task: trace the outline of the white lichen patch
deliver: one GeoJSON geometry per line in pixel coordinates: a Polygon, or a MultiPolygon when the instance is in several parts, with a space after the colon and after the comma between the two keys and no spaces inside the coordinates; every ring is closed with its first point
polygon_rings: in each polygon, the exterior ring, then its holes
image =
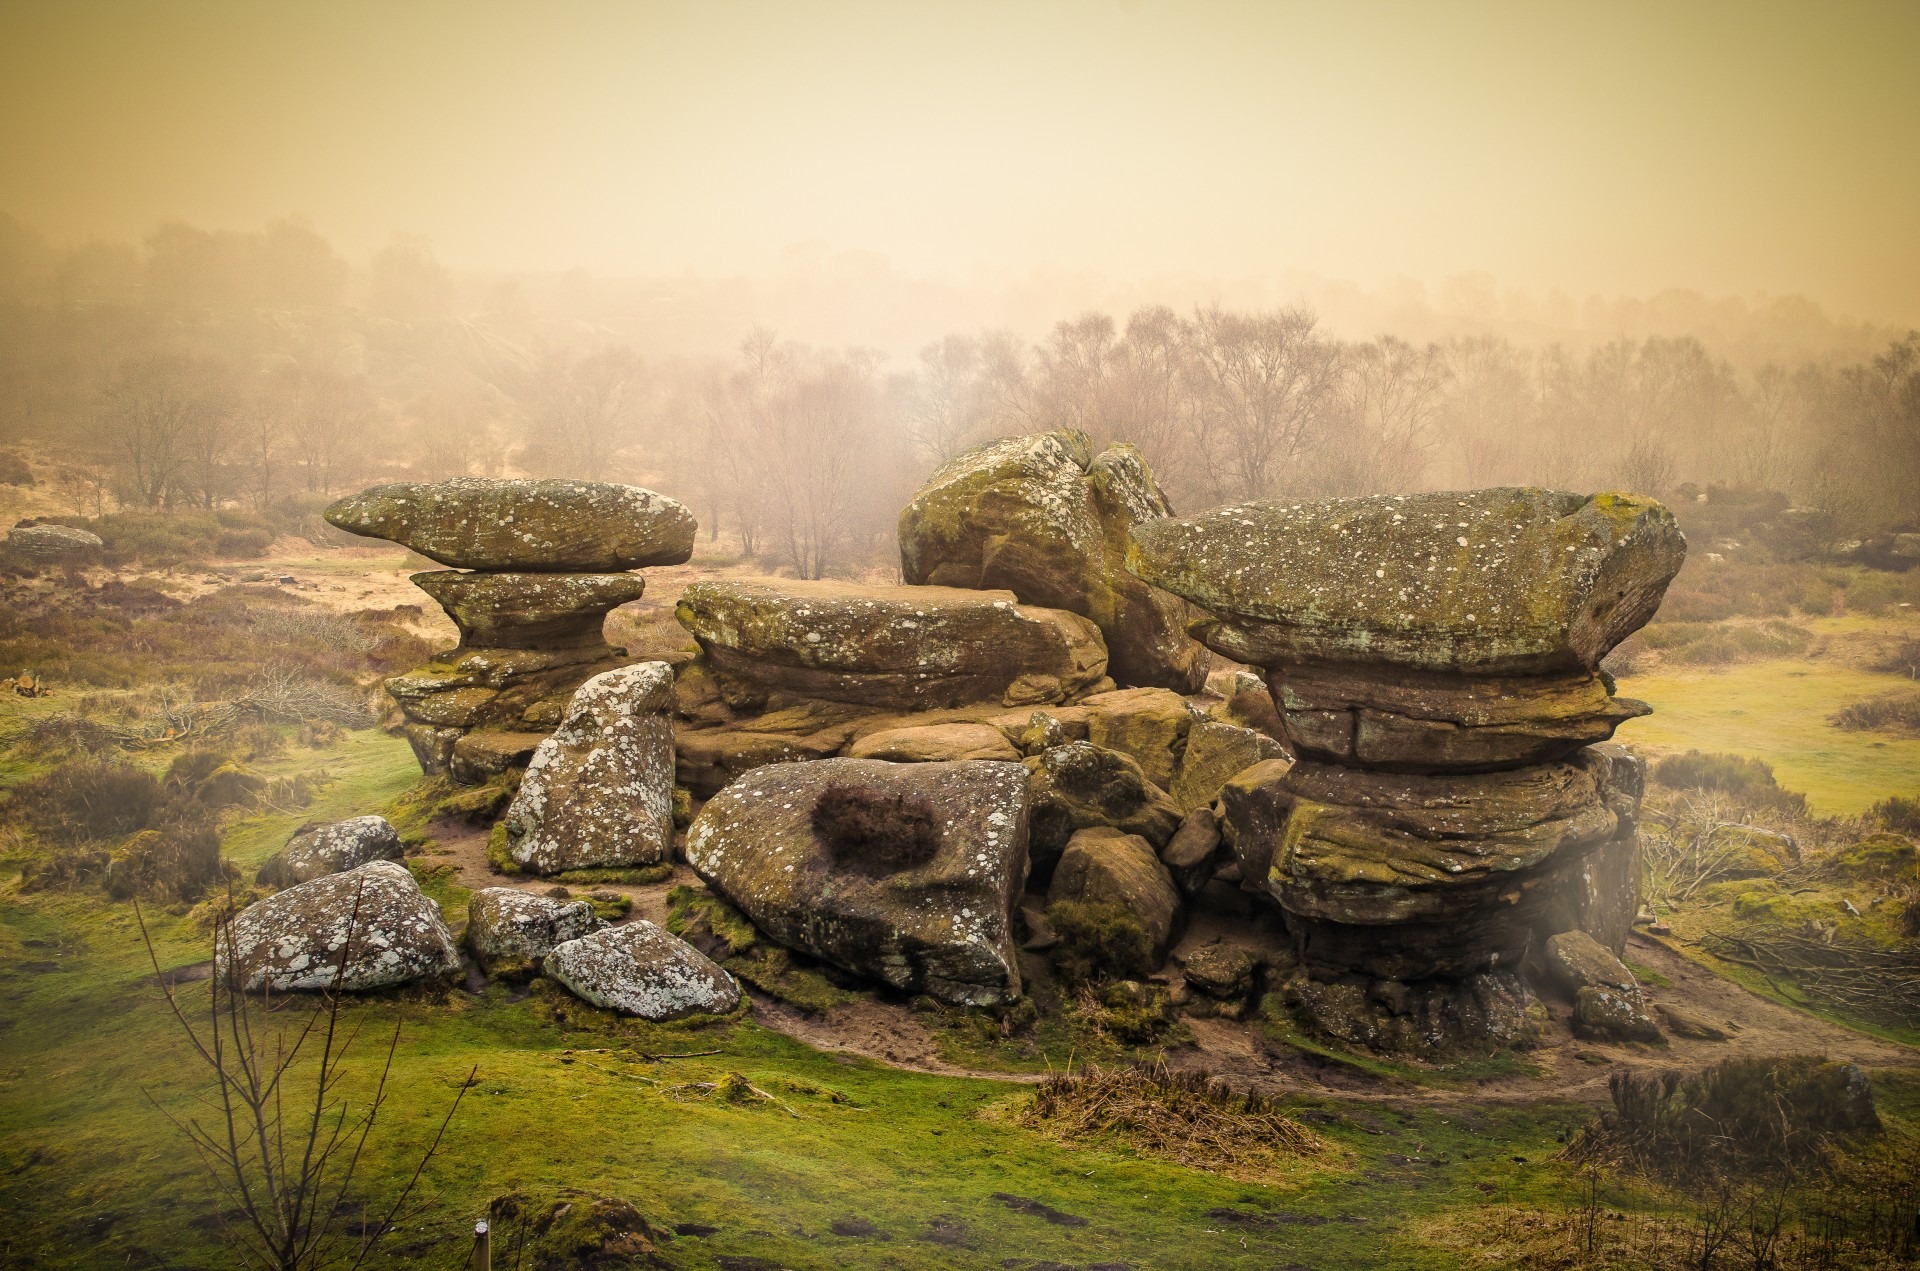
{"type": "Polygon", "coordinates": [[[436,903],[422,893],[410,872],[400,864],[382,860],[297,885],[248,907],[233,919],[230,943],[218,951],[216,973],[226,974],[229,963],[237,969],[240,983],[249,991],[325,990],[361,991],[453,975],[460,969],[459,956],[436,903]]]}
{"type": "Polygon", "coordinates": [[[696,1014],[728,1014],[740,1004],[740,990],[730,975],[695,949],[649,921],[638,920],[560,944],[545,956],[543,972],[578,996],[594,1005],[654,1021],[672,1020],[696,1014]]]}

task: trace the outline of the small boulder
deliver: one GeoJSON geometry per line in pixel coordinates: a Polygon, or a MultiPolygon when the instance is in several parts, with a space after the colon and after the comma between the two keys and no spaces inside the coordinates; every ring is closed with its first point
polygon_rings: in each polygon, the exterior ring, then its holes
{"type": "Polygon", "coordinates": [[[248,991],[330,990],[363,991],[455,975],[461,960],[436,903],[424,895],[409,870],[391,861],[377,860],[349,871],[332,874],[288,888],[241,911],[232,921],[230,940],[218,951],[216,974],[234,974],[238,984],[248,991]]]}
{"type": "Polygon", "coordinates": [[[1083,829],[1073,834],[1055,870],[1047,894],[1049,907],[1066,900],[1090,905],[1115,904],[1134,917],[1147,932],[1156,964],[1163,957],[1181,921],[1181,897],[1170,876],[1145,839],[1107,827],[1083,829]]]}
{"type": "Polygon", "coordinates": [[[1024,761],[1031,777],[1033,815],[1032,856],[1037,870],[1050,870],[1075,831],[1096,827],[1109,827],[1145,838],[1156,850],[1168,844],[1182,821],[1181,812],[1167,793],[1151,783],[1131,757],[1084,742],[1071,742],[1024,761]]]}
{"type": "Polygon", "coordinates": [[[1643,995],[1607,987],[1580,988],[1574,998],[1573,1029],[1575,1036],[1587,1040],[1610,1042],[1640,1042],[1665,1046],[1666,1039],[1649,1013],[1643,995]]]}
{"type": "Polygon", "coordinates": [[[22,525],[9,529],[6,544],[8,552],[16,558],[35,564],[79,564],[95,562],[100,558],[104,548],[103,540],[93,532],[58,524],[22,525]]]}
{"type": "Polygon", "coordinates": [[[854,741],[848,751],[850,757],[899,762],[936,762],[970,760],[991,760],[1017,762],[1020,756],[1001,730],[985,723],[950,723],[887,729],[869,734],[854,741]]]}
{"type": "Polygon", "coordinates": [[[1163,789],[1170,790],[1186,749],[1195,717],[1182,696],[1165,688],[1133,688],[1092,695],[1081,703],[1088,711],[1088,742],[1129,755],[1138,763],[1147,779],[1163,789]]]}
{"type": "Polygon", "coordinates": [[[1545,961],[1551,977],[1570,995],[1584,988],[1603,988],[1626,994],[1638,994],[1640,986],[1634,976],[1617,957],[1586,932],[1576,930],[1556,934],[1545,943],[1545,961]]]}
{"type": "Polygon", "coordinates": [[[464,477],[435,483],[404,482],[378,486],[338,501],[324,511],[326,521],[351,533],[393,541],[456,569],[609,572],[686,562],[691,556],[697,525],[687,507],[657,492],[627,485],[554,479],[488,479],[464,477]]]}
{"type": "Polygon", "coordinates": [[[1728,1032],[1695,1014],[1680,1007],[1662,1003],[1655,1006],[1655,1010],[1668,1032],[1681,1039],[1719,1042],[1731,1040],[1728,1032]]]}
{"type": "Polygon", "coordinates": [[[1221,942],[1201,946],[1187,954],[1184,964],[1184,980],[1196,991],[1218,1001],[1243,1000],[1251,993],[1255,974],[1259,966],[1259,960],[1250,949],[1238,944],[1221,942]]]}
{"type": "Polygon", "coordinates": [[[539,745],[505,818],[509,855],[521,867],[543,875],[576,868],[654,864],[667,859],[673,836],[672,793],[675,777],[674,739],[670,719],[674,673],[666,662],[642,662],[597,675],[577,689],[555,734],[539,745]]]}
{"type": "Polygon", "coordinates": [[[1218,799],[1226,783],[1258,762],[1287,759],[1285,748],[1270,736],[1254,729],[1210,719],[1195,722],[1187,735],[1177,771],[1167,789],[1177,804],[1186,809],[1203,808],[1218,799]]]}
{"type": "Polygon", "coordinates": [[[493,887],[475,891],[470,899],[465,942],[483,971],[491,975],[531,971],[558,945],[591,934],[602,926],[590,901],[536,895],[511,888],[493,887]]]}
{"type": "Polygon", "coordinates": [[[1203,806],[1189,812],[1161,854],[1161,859],[1177,886],[1189,897],[1196,895],[1211,881],[1219,866],[1222,838],[1216,818],[1210,808],[1203,806]]]}
{"type": "Polygon", "coordinates": [[[544,957],[543,972],[584,1000],[603,1008],[657,1022],[677,1019],[696,1014],[726,1014],[739,1007],[740,990],[730,975],[688,944],[649,921],[638,920],[558,944],[544,957]]]}
{"type": "Polygon", "coordinates": [[[256,880],[262,885],[283,889],[327,875],[351,870],[375,860],[401,861],[404,850],[397,830],[382,816],[368,815],[331,823],[310,823],[300,828],[283,848],[260,867],[256,880]]]}
{"type": "Polygon", "coordinates": [[[1019,996],[1021,981],[1012,931],[1012,910],[1027,875],[1027,780],[1020,765],[987,761],[897,764],[865,759],[837,758],[769,765],[750,771],[710,799],[688,829],[685,852],[689,864],[764,933],[781,944],[898,988],[965,1005],[999,1005],[1019,996]]]}

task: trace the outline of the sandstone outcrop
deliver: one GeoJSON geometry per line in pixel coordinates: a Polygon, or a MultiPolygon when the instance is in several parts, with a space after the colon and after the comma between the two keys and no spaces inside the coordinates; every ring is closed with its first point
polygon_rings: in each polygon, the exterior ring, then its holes
{"type": "Polygon", "coordinates": [[[351,870],[375,860],[401,861],[404,851],[398,832],[383,816],[367,815],[330,823],[310,823],[298,829],[282,850],[263,863],[256,876],[261,885],[285,888],[331,874],[351,870]]]}
{"type": "Polygon", "coordinates": [[[1136,527],[1128,567],[1209,610],[1193,630],[1220,654],[1264,668],[1292,758],[1264,758],[1221,781],[1218,799],[1243,884],[1278,902],[1303,964],[1289,994],[1298,1009],[1337,1037],[1429,1052],[1473,1038],[1514,1044],[1537,1032],[1541,1017],[1517,971],[1546,939],[1575,928],[1592,933],[1597,948],[1622,947],[1638,898],[1636,819],[1643,777],[1637,760],[1606,741],[1618,723],[1648,708],[1615,696],[1599,660],[1654,613],[1686,545],[1665,508],[1637,497],[1505,489],[1466,493],[1247,505],[1136,527]]]}
{"type": "Polygon", "coordinates": [[[475,891],[470,898],[464,941],[482,970],[491,975],[531,972],[557,945],[592,934],[602,926],[591,902],[584,900],[563,901],[510,888],[492,887],[475,891]]]}
{"type": "Polygon", "coordinates": [[[361,991],[453,976],[460,970],[460,957],[436,903],[424,895],[410,872],[402,865],[381,859],[345,872],[331,874],[288,888],[241,911],[232,921],[229,940],[219,949],[215,974],[230,975],[246,991],[332,990],[361,991]]]}
{"type": "Polygon", "coordinates": [[[602,1008],[658,1022],[700,1014],[726,1014],[739,1007],[741,992],[731,976],[694,948],[651,922],[637,920],[559,944],[544,957],[542,972],[584,1000],[602,1008]]]}
{"type": "Polygon", "coordinates": [[[1097,626],[1076,614],[1018,604],[1011,593],[939,587],[899,587],[771,580],[751,582],[699,582],[685,588],[675,615],[700,644],[706,662],[722,681],[734,680],[736,701],[779,694],[895,710],[923,710],[997,701],[1005,706],[1055,704],[1085,693],[1106,675],[1107,653],[1097,626]]]}
{"type": "Polygon", "coordinates": [[[1185,632],[1194,615],[1181,599],[1128,574],[1124,566],[1129,529],[1172,512],[1141,454],[1131,445],[1114,445],[1094,457],[1086,434],[1067,430],[1000,440],[959,455],[939,469],[902,512],[899,523],[903,576],[909,584],[1011,591],[1022,603],[1069,611],[1091,619],[1103,631],[1113,677],[1121,684],[1197,692],[1205,680],[1207,655],[1185,632]]]}
{"type": "Polygon", "coordinates": [[[579,868],[652,864],[667,860],[673,837],[672,798],[676,762],[671,718],[674,673],[665,662],[637,663],[599,674],[576,690],[555,733],[539,743],[505,817],[508,855],[524,869],[543,875],[579,868]]]}
{"type": "Polygon", "coordinates": [[[688,830],[685,852],[689,864],[766,935],[792,949],[900,989],[959,1004],[996,1006],[1020,995],[1021,979],[1012,930],[1012,911],[1027,874],[1027,773],[1017,764],[986,761],[904,763],[838,758],[761,767],[736,780],[707,803],[688,830]]]}
{"type": "Polygon", "coordinates": [[[1076,831],[1092,828],[1110,828],[1143,837],[1156,852],[1165,847],[1181,824],[1182,814],[1169,795],[1147,780],[1139,765],[1129,756],[1084,742],[1072,742],[1047,749],[1023,762],[1031,775],[1032,827],[1031,852],[1035,873],[1045,880],[1076,831]]]}
{"type": "Polygon", "coordinates": [[[1001,730],[988,724],[968,723],[952,723],[880,730],[856,739],[848,750],[849,757],[876,759],[894,762],[923,762],[969,760],[993,760],[1016,763],[1021,756],[1001,730]]]}
{"type": "Polygon", "coordinates": [[[331,523],[350,532],[395,541],[454,569],[416,573],[411,580],[443,607],[460,632],[460,643],[419,669],[388,681],[387,688],[406,720],[405,732],[424,771],[475,783],[530,760],[542,736],[559,724],[570,696],[584,681],[621,664],[623,655],[605,644],[601,627],[608,612],[643,595],[644,580],[627,569],[687,561],[697,528],[687,508],[661,494],[625,485],[559,480],[461,478],[437,483],[399,483],[379,486],[336,502],[324,514],[331,523]]]}

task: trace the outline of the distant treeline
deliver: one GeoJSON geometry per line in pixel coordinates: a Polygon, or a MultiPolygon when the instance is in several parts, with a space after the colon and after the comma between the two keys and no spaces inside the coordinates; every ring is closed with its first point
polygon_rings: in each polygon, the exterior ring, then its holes
{"type": "Polygon", "coordinates": [[[422,240],[397,239],[356,275],[312,229],[287,221],[253,234],[165,226],[140,247],[100,244],[59,252],[0,216],[0,442],[35,440],[56,455],[55,481],[75,511],[271,505],[389,479],[518,473],[640,480],[693,503],[709,533],[737,536],[744,550],[811,577],[882,553],[901,503],[937,462],[990,437],[1069,426],[1140,445],[1181,510],[1259,497],[1339,495],[1519,483],[1671,495],[1683,485],[1774,492],[1829,544],[1920,527],[1920,332],[1850,366],[1814,359],[1741,370],[1694,337],[1627,339],[1580,350],[1481,336],[1417,345],[1388,335],[1362,342],[1333,339],[1307,311],[1143,308],[1121,322],[1098,312],[1061,322],[1036,345],[1004,332],[947,335],[904,366],[865,350],[813,350],[753,329],[730,358],[653,357],[592,322],[529,321],[505,296],[465,313],[452,277],[422,240]]]}

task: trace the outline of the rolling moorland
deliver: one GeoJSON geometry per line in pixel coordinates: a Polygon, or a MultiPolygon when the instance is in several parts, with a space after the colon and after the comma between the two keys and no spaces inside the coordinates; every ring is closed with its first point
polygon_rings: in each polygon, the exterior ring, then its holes
{"type": "MultiPolygon", "coordinates": [[[[1658,1045],[1573,1040],[1427,1062],[1350,1049],[1302,1028],[1276,995],[1256,995],[1237,1015],[1188,1009],[1040,967],[1038,1016],[876,993],[737,936],[728,965],[751,987],[751,1005],[720,1021],[651,1025],[595,1009],[543,980],[486,979],[358,997],[342,1017],[364,1031],[341,1071],[348,1100],[374,1087],[397,1024],[386,1102],[348,1202],[366,1204],[346,1238],[378,1237],[373,1265],[462,1266],[475,1220],[492,1217],[496,1266],[857,1267],[1904,1266],[1920,1179],[1920,874],[1908,836],[1920,831],[1920,573],[1869,563],[1783,563],[1708,500],[1691,520],[1687,495],[1673,500],[1694,547],[1658,618],[1608,660],[1621,692],[1655,708],[1618,734],[1651,762],[1641,826],[1645,907],[1625,960],[1656,1003],[1695,1024],[1658,1045]],[[1630,1073],[1698,1072],[1731,1062],[1816,1053],[1867,1071],[1882,1127],[1691,1171],[1629,1135],[1630,1073]],[[405,1211],[384,1231],[380,1201],[405,1184],[457,1096],[458,1106],[405,1211]]],[[[212,928],[301,824],[379,812],[402,831],[409,869],[458,934],[475,889],[536,882],[499,873],[488,832],[511,790],[423,779],[410,745],[389,730],[379,684],[453,641],[455,629],[406,579],[422,560],[334,532],[306,509],[268,517],[237,513],[124,514],[85,522],[105,539],[105,560],[82,570],[10,568],[0,636],[0,770],[8,800],[0,833],[0,1263],[26,1267],[225,1266],[219,1205],[176,1120],[205,1114],[208,1082],[166,1000],[205,1014],[212,928]]],[[[637,659],[685,646],[672,606],[688,583],[762,573],[723,537],[683,565],[649,570],[646,596],[608,618],[607,637],[637,659]]],[[[604,916],[643,915],[681,932],[728,923],[688,867],[575,880],[604,916]]],[[[61,513],[39,487],[0,487],[0,521],[61,513]]],[[[1188,949],[1238,901],[1194,914],[1188,949]]]]}

